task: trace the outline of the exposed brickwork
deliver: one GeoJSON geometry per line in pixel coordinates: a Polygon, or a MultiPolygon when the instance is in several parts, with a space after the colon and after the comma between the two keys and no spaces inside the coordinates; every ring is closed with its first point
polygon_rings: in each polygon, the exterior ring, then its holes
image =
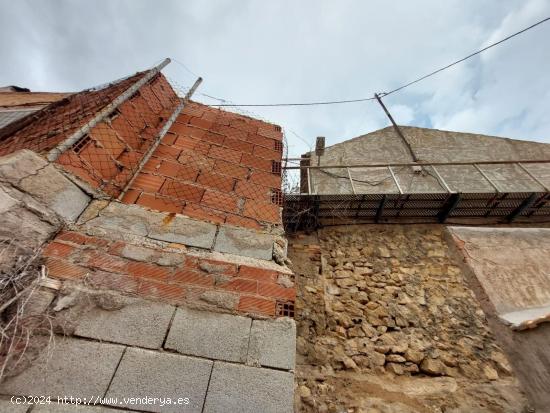
{"type": "MultiPolygon", "coordinates": [[[[67,149],[59,158],[57,162],[92,186],[101,189],[110,195],[117,196],[133,176],[141,160],[158,135],[162,127],[177,105],[178,99],[175,93],[162,75],[158,75],[142,87],[129,99],[121,104],[115,112],[104,121],[93,127],[89,134],[71,148],[67,149]]],[[[157,151],[157,157],[176,160],[181,150],[172,145],[160,145],[157,151]]],[[[84,101],[92,96],[84,94],[81,99],[84,101]]],[[[125,89],[115,88],[119,95],[125,89]]],[[[135,186],[141,188],[141,180],[135,186]]],[[[115,96],[114,90],[109,96],[115,96]]],[[[60,138],[56,143],[63,142],[60,138]]]]}
{"type": "Polygon", "coordinates": [[[218,110],[190,101],[179,116],[164,139],[132,185],[131,195],[124,198],[124,202],[144,205],[160,211],[177,212],[218,223],[224,223],[251,228],[261,228],[267,224],[281,224],[280,203],[270,195],[281,189],[281,169],[273,169],[273,162],[280,162],[282,155],[281,147],[282,133],[279,127],[233,113],[218,110]]]}
{"type": "MultiPolygon", "coordinates": [[[[282,134],[280,127],[234,113],[219,110],[193,102],[188,102],[141,170],[137,170],[180,100],[162,75],[158,73],[86,133],[62,152],[55,163],[111,199],[118,197],[131,180],[133,185],[123,194],[122,201],[127,204],[136,204],[144,208],[124,206],[122,215],[111,219],[104,204],[98,212],[91,206],[84,214],[98,213],[96,218],[109,220],[107,227],[74,223],[45,247],[42,254],[50,277],[79,282],[89,287],[105,289],[171,302],[215,307],[230,311],[274,317],[277,300],[294,301],[294,285],[277,272],[242,264],[211,259],[226,255],[231,262],[242,254],[244,262],[284,269],[274,263],[281,254],[274,251],[275,236],[272,225],[281,225],[281,206],[273,200],[272,193],[281,190],[281,171],[272,169],[273,162],[280,162],[282,134]],[[199,220],[255,229],[249,232],[226,227],[225,238],[219,244],[214,242],[218,228],[206,223],[194,223],[175,214],[182,214],[199,220]],[[185,245],[170,242],[186,243],[189,237],[177,233],[165,235],[178,225],[196,225],[197,231],[191,228],[192,238],[203,229],[208,242],[197,239],[185,245]],[[139,214],[151,214],[151,221],[140,222],[138,233],[126,236],[132,216],[131,209],[139,214]],[[133,238],[144,233],[154,233],[156,238],[133,238]],[[154,214],[146,208],[169,213],[154,214]]],[[[37,120],[1,140],[0,155],[22,148],[34,149],[45,156],[148,73],[144,72],[98,89],[75,94],[39,113],[37,120]]]]}
{"type": "Polygon", "coordinates": [[[235,312],[250,313],[268,316],[275,316],[275,304],[278,299],[294,303],[295,293],[294,287],[286,287],[277,283],[279,275],[277,271],[190,255],[183,252],[176,252],[131,245],[121,241],[114,241],[70,231],[60,233],[44,250],[49,277],[71,280],[80,280],[96,288],[107,288],[135,295],[176,303],[188,303],[199,302],[202,292],[213,290],[235,294],[240,298],[235,300],[235,312]],[[175,265],[164,265],[168,262],[175,265]]]}

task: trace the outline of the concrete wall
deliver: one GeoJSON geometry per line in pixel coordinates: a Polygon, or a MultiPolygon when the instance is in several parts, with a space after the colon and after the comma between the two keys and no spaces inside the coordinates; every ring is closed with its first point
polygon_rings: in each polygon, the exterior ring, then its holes
{"type": "MultiPolygon", "coordinates": [[[[401,127],[418,158],[423,162],[464,162],[541,160],[550,159],[550,145],[546,144],[480,135],[411,127],[401,127]]],[[[410,163],[412,159],[405,145],[391,126],[329,147],[321,158],[321,165],[343,164],[347,165],[375,163],[410,163]]],[[[486,165],[481,167],[502,192],[525,191],[545,191],[542,187],[532,180],[526,173],[516,166],[510,165],[486,165]]],[[[437,169],[452,190],[459,192],[495,192],[493,188],[473,166],[438,166],[437,169]]],[[[351,170],[357,193],[399,193],[387,169],[376,169],[359,168],[351,170]],[[360,179],[371,183],[360,183],[360,179]]],[[[433,170],[426,168],[424,174],[413,174],[410,167],[395,167],[396,176],[405,193],[424,192],[446,192],[434,176],[433,170]]],[[[351,187],[345,169],[331,169],[327,171],[341,176],[345,179],[337,179],[322,172],[312,170],[313,189],[320,194],[352,194],[351,187]]],[[[526,167],[543,182],[546,187],[550,187],[550,164],[533,164],[526,167]]],[[[317,158],[312,154],[312,163],[316,164],[317,158]]]]}
{"type": "Polygon", "coordinates": [[[510,312],[514,314],[529,313],[532,308],[546,307],[544,314],[548,315],[548,280],[550,264],[548,262],[550,255],[548,247],[550,238],[548,234],[550,230],[537,228],[477,228],[451,227],[449,241],[455,248],[457,262],[461,262],[465,273],[488,319],[489,325],[506,352],[526,392],[538,411],[546,411],[550,405],[550,351],[548,345],[550,341],[550,323],[544,323],[532,329],[521,331],[513,331],[501,318],[510,312]]]}
{"type": "Polygon", "coordinates": [[[26,411],[29,405],[15,405],[10,395],[51,397],[51,402],[34,407],[32,411],[63,412],[119,412],[101,406],[112,406],[129,411],[174,412],[213,412],[238,411],[246,413],[266,412],[275,413],[292,411],[293,377],[295,350],[295,325],[292,319],[261,320],[240,316],[192,310],[188,308],[125,297],[112,292],[88,290],[78,287],[72,290],[66,289],[58,294],[49,319],[55,331],[62,334],[51,337],[49,341],[44,337],[33,338],[44,342],[45,347],[30,367],[0,383],[0,412],[26,411]],[[67,404],[58,404],[58,397],[67,404]]]}
{"type": "Polygon", "coordinates": [[[356,225],[327,227],[311,235],[299,233],[289,240],[289,253],[296,276],[297,290],[297,378],[296,411],[304,412],[337,411],[370,411],[387,413],[416,412],[484,412],[515,413],[527,410],[529,403],[525,398],[508,360],[491,330],[482,310],[446,242],[444,225],[356,225]]]}

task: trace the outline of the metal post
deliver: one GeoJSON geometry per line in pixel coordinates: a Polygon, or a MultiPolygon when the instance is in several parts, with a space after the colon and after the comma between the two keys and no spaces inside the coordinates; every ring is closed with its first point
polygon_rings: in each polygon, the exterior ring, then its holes
{"type": "Polygon", "coordinates": [[[379,103],[390,120],[396,132],[405,144],[414,162],[418,162],[418,160],[410,144],[396,123],[388,110],[382,101],[379,95],[375,93],[375,97],[379,103]]]}
{"type": "Polygon", "coordinates": [[[495,189],[497,193],[501,193],[501,192],[498,187],[481,169],[478,165],[474,163],[473,165],[480,173],[491,185],[495,189]]]}
{"type": "Polygon", "coordinates": [[[347,173],[351,184],[352,190],[354,195],[356,195],[356,191],[353,180],[351,175],[350,170],[349,168],[346,168],[347,173]]]}
{"type": "Polygon", "coordinates": [[[510,213],[506,219],[508,223],[512,222],[514,220],[533,204],[536,200],[537,199],[537,195],[536,193],[532,193],[528,198],[524,199],[520,205],[511,213],[510,213]]]}
{"type": "Polygon", "coordinates": [[[550,192],[550,189],[545,185],[536,177],[521,163],[519,162],[516,164],[522,169],[537,183],[543,188],[544,188],[546,192],[550,192]]]}
{"type": "Polygon", "coordinates": [[[387,200],[387,198],[386,194],[384,194],[381,199],[379,205],[377,209],[375,218],[375,222],[378,223],[380,219],[383,215],[384,208],[387,200]]]}
{"type": "Polygon", "coordinates": [[[118,197],[117,199],[121,200],[133,183],[137,176],[141,171],[143,167],[149,160],[152,155],[159,145],[163,138],[170,128],[183,109],[185,105],[194,93],[203,80],[200,76],[180,102],[176,108],[159,133],[159,135],[141,160],[134,174],[118,197]]]}
{"type": "Polygon", "coordinates": [[[398,189],[400,194],[402,195],[403,193],[403,191],[398,181],[396,176],[395,175],[391,166],[389,166],[387,167],[398,189]]]}
{"type": "Polygon", "coordinates": [[[452,191],[443,178],[435,167],[436,166],[430,165],[436,176],[440,184],[447,192],[452,193],[455,191],[452,191]]]}
{"type": "Polygon", "coordinates": [[[312,191],[312,180],[310,168],[305,169],[307,170],[308,189],[308,193],[310,196],[313,192],[312,191]]]}
{"type": "Polygon", "coordinates": [[[149,70],[142,78],[127,89],[103,109],[87,123],[66,139],[51,150],[47,155],[47,159],[52,162],[56,160],[61,154],[88,133],[95,126],[116,110],[117,108],[141,88],[145,84],[164,68],[171,60],[167,58],[157,66],[149,70]]]}
{"type": "Polygon", "coordinates": [[[437,214],[438,222],[443,223],[446,221],[446,220],[450,215],[458,206],[461,200],[461,198],[460,194],[456,193],[450,195],[442,210],[437,214]]]}

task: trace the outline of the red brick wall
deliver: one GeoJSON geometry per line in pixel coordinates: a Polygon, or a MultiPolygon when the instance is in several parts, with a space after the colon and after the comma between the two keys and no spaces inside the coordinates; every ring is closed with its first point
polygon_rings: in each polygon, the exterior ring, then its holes
{"type": "Polygon", "coordinates": [[[161,211],[178,212],[196,218],[254,228],[261,228],[263,224],[281,223],[280,212],[280,194],[281,182],[282,134],[280,127],[237,114],[213,109],[201,104],[189,102],[160,145],[135,181],[123,201],[129,203],[135,203],[161,211]]]}
{"type": "Polygon", "coordinates": [[[76,232],[65,231],[59,234],[54,241],[47,246],[43,252],[49,276],[69,280],[77,280],[88,284],[92,287],[111,289],[128,294],[157,299],[177,304],[188,303],[201,303],[200,296],[207,291],[216,291],[225,293],[234,298],[235,306],[229,310],[239,312],[275,316],[276,302],[293,302],[295,298],[295,291],[294,287],[287,288],[277,283],[279,275],[277,271],[213,260],[189,255],[184,253],[167,253],[183,258],[183,263],[170,266],[159,265],[159,257],[167,252],[162,250],[144,249],[144,262],[126,258],[121,255],[127,244],[122,242],[93,237],[76,232]]]}
{"type": "Polygon", "coordinates": [[[178,99],[175,93],[164,77],[160,73],[148,83],[141,87],[137,93],[120,105],[115,113],[103,122],[95,126],[85,138],[63,153],[57,160],[65,169],[82,179],[93,187],[98,188],[112,196],[118,196],[135,173],[139,163],[178,104],[178,99]]]}

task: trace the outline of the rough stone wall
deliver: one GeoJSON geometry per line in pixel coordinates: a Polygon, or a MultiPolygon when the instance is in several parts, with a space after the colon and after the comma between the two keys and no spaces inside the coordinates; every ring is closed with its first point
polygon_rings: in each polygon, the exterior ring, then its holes
{"type": "Polygon", "coordinates": [[[297,281],[296,317],[298,329],[296,411],[308,412],[526,412],[527,404],[504,353],[495,342],[482,311],[464,279],[461,269],[451,260],[444,236],[444,226],[431,225],[392,226],[388,225],[365,225],[326,228],[313,235],[298,235],[290,241],[289,253],[297,281]]]}

